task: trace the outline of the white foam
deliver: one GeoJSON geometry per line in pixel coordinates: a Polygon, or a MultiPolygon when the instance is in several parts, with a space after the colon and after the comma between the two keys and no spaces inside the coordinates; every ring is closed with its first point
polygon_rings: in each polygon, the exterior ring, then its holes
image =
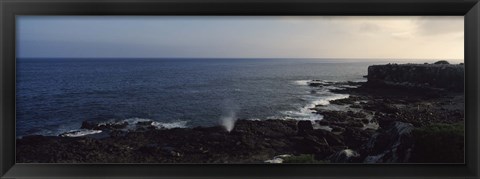
{"type": "Polygon", "coordinates": [[[309,109],[317,106],[318,105],[324,105],[322,106],[329,105],[330,103],[330,101],[347,98],[350,96],[347,94],[336,94],[332,93],[327,96],[325,96],[319,97],[313,100],[312,101],[312,102],[301,109],[300,111],[305,112],[311,112],[313,111],[309,109]]]}
{"type": "Polygon", "coordinates": [[[330,104],[330,101],[341,99],[344,99],[349,97],[351,95],[347,94],[336,94],[332,93],[332,95],[327,97],[324,99],[322,100],[326,100],[328,102],[327,105],[330,104]]]}
{"type": "Polygon", "coordinates": [[[264,161],[265,163],[278,164],[283,163],[284,159],[280,158],[275,158],[273,159],[264,161]]]}
{"type": "Polygon", "coordinates": [[[136,124],[140,122],[144,122],[153,121],[153,120],[146,118],[141,118],[136,117],[132,118],[128,118],[123,120],[119,122],[116,123],[120,123],[127,122],[128,124],[127,129],[129,130],[133,130],[137,128],[136,124]]]}
{"type": "Polygon", "coordinates": [[[310,103],[299,109],[294,111],[286,111],[282,113],[288,116],[285,118],[290,118],[298,120],[310,120],[308,121],[322,120],[323,116],[319,114],[314,113],[315,111],[311,109],[314,108],[318,105],[322,105],[325,106],[330,104],[330,101],[340,99],[348,98],[350,96],[347,94],[337,94],[329,92],[323,94],[323,95],[318,97],[314,96],[308,96],[310,103]]]}
{"type": "Polygon", "coordinates": [[[136,128],[136,124],[140,122],[147,122],[152,121],[151,125],[158,129],[162,129],[181,128],[187,128],[187,121],[183,121],[165,122],[159,122],[151,119],[145,118],[140,118],[137,117],[133,118],[129,118],[122,121],[127,122],[128,122],[129,125],[128,126],[129,129],[133,129],[136,128]]]}
{"type": "Polygon", "coordinates": [[[341,90],[346,89],[341,87],[335,86],[326,86],[323,88],[330,90],[341,90]]]}
{"type": "Polygon", "coordinates": [[[327,99],[319,99],[312,101],[312,103],[311,103],[306,107],[311,108],[312,108],[318,105],[326,105],[330,104],[329,100],[327,99]]]}
{"type": "Polygon", "coordinates": [[[339,87],[344,88],[358,88],[358,86],[348,85],[342,85],[339,87]]]}
{"type": "Polygon", "coordinates": [[[66,133],[60,135],[63,137],[79,137],[87,135],[95,134],[100,133],[103,131],[101,130],[91,130],[85,129],[82,129],[78,130],[72,130],[66,133]]]}
{"type": "Polygon", "coordinates": [[[333,129],[331,127],[327,126],[317,125],[313,125],[314,129],[318,129],[325,130],[331,132],[333,129]]]}
{"type": "Polygon", "coordinates": [[[299,85],[306,86],[313,80],[298,80],[294,81],[294,84],[299,85]]]}
{"type": "MultiPolygon", "coordinates": [[[[276,116],[270,116],[265,118],[268,120],[286,120],[295,119],[287,116],[283,116],[275,115],[276,116]]],[[[290,111],[286,111],[286,112],[283,113],[285,114],[289,112],[290,111]]]]}
{"type": "Polygon", "coordinates": [[[127,119],[125,120],[110,119],[109,120],[101,121],[103,122],[98,122],[97,126],[98,124],[99,126],[104,125],[121,125],[125,122],[128,122],[129,125],[133,124],[131,123],[132,122],[127,119]]]}
{"type": "Polygon", "coordinates": [[[312,121],[319,120],[323,119],[323,116],[319,114],[316,114],[312,113],[312,110],[308,110],[308,111],[303,108],[299,110],[301,111],[285,111],[284,114],[288,116],[279,119],[290,120],[288,119],[300,120],[305,120],[312,121]]]}
{"type": "Polygon", "coordinates": [[[361,155],[357,153],[357,152],[350,149],[346,149],[340,152],[343,153],[344,153],[347,158],[353,157],[357,157],[361,155]]]}
{"type": "Polygon", "coordinates": [[[312,83],[315,84],[319,84],[326,85],[337,82],[338,81],[322,80],[297,80],[292,82],[297,85],[299,85],[306,86],[312,83]]]}
{"type": "Polygon", "coordinates": [[[285,158],[288,158],[292,156],[288,154],[282,154],[284,155],[279,155],[274,157],[273,159],[263,161],[266,163],[279,164],[284,162],[285,158]]]}
{"type": "Polygon", "coordinates": [[[312,80],[312,82],[314,82],[324,84],[328,84],[337,83],[341,81],[333,80],[312,80]]]}
{"type": "Polygon", "coordinates": [[[365,79],[360,79],[356,80],[351,81],[353,82],[367,82],[369,80],[365,79]]]}
{"type": "Polygon", "coordinates": [[[187,121],[183,121],[169,122],[154,122],[156,121],[152,122],[152,126],[155,126],[157,128],[161,128],[159,129],[164,128],[168,129],[177,128],[187,128],[187,121]]]}
{"type": "Polygon", "coordinates": [[[144,122],[153,121],[152,119],[142,118],[135,117],[133,118],[129,118],[122,121],[123,122],[121,123],[126,122],[130,125],[134,125],[138,123],[139,122],[144,122]]]}

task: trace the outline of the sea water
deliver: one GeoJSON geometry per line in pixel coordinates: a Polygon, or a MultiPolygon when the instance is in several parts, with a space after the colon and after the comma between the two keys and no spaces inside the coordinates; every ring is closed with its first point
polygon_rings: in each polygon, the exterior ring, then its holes
{"type": "Polygon", "coordinates": [[[331,100],[348,97],[348,94],[334,94],[326,88],[307,86],[311,79],[336,82],[349,81],[363,81],[369,65],[382,63],[368,60],[326,59],[114,59],[34,59],[30,59],[17,59],[16,68],[16,122],[17,136],[40,134],[41,135],[55,135],[80,128],[82,121],[89,120],[124,120],[130,122],[152,120],[156,124],[167,128],[224,125],[237,119],[263,120],[274,119],[320,120],[322,115],[313,114],[310,108],[318,104],[327,104],[331,100]]]}

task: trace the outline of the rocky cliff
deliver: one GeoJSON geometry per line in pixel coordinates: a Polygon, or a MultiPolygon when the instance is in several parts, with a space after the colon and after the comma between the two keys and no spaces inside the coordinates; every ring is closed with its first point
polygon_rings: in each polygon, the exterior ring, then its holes
{"type": "Polygon", "coordinates": [[[464,89],[464,65],[442,64],[388,64],[386,65],[373,65],[368,67],[368,83],[374,85],[382,84],[383,85],[398,86],[411,87],[434,88],[439,88],[449,90],[458,90],[460,91],[464,89]]]}

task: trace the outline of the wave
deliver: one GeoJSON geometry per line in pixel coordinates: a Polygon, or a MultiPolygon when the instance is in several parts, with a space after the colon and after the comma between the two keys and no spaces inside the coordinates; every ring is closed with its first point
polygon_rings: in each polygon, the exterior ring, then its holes
{"type": "Polygon", "coordinates": [[[155,121],[150,125],[154,126],[159,129],[164,129],[181,128],[187,128],[187,121],[183,121],[169,122],[157,122],[155,121]]]}
{"type": "Polygon", "coordinates": [[[293,81],[293,83],[299,85],[303,86],[307,86],[312,83],[318,84],[327,85],[335,83],[339,82],[338,81],[328,80],[295,80],[297,81],[293,81]]]}
{"type": "Polygon", "coordinates": [[[145,122],[154,121],[151,119],[145,118],[141,118],[135,117],[133,118],[128,118],[120,121],[120,123],[126,122],[130,125],[134,125],[140,122],[145,122]]]}
{"type": "Polygon", "coordinates": [[[79,130],[72,130],[63,134],[59,135],[62,137],[80,137],[88,135],[96,134],[104,132],[101,130],[93,130],[85,129],[81,129],[79,130]]]}
{"type": "MultiPolygon", "coordinates": [[[[123,130],[135,130],[139,128],[139,124],[145,125],[149,125],[154,127],[157,129],[162,129],[183,128],[187,128],[187,121],[160,122],[151,119],[145,118],[140,118],[134,117],[136,118],[129,118],[121,120],[115,120],[113,119],[98,123],[101,125],[112,124],[122,124],[126,122],[128,123],[127,127],[124,129],[120,129],[123,130]]],[[[101,133],[104,131],[100,130],[80,129],[78,130],[69,130],[71,131],[61,133],[59,136],[64,137],[78,137],[95,134],[101,133]]]]}
{"type": "Polygon", "coordinates": [[[302,107],[297,110],[286,111],[282,112],[285,116],[278,118],[278,115],[270,118],[284,119],[307,120],[313,121],[318,120],[322,120],[323,116],[315,113],[312,109],[319,105],[322,106],[326,106],[330,104],[330,101],[347,98],[350,96],[347,94],[339,94],[330,92],[330,90],[349,88],[356,88],[356,86],[346,85],[337,86],[334,84],[341,83],[337,81],[319,80],[298,80],[293,83],[300,85],[307,85],[311,83],[318,83],[326,85],[319,88],[315,88],[316,92],[310,95],[306,95],[303,99],[309,101],[309,103],[302,107]]]}
{"type": "Polygon", "coordinates": [[[150,125],[153,126],[158,129],[163,129],[182,128],[187,128],[187,121],[181,121],[165,122],[161,122],[146,118],[141,118],[136,117],[132,118],[128,118],[120,121],[121,123],[126,122],[128,123],[127,129],[133,129],[137,128],[137,124],[139,123],[146,122],[151,122],[150,125]]]}
{"type": "Polygon", "coordinates": [[[309,83],[313,80],[297,80],[293,82],[294,84],[299,85],[305,86],[309,85],[309,83]]]}
{"type": "Polygon", "coordinates": [[[347,98],[351,95],[345,94],[341,94],[331,93],[331,95],[326,97],[323,97],[320,99],[313,101],[310,107],[310,108],[314,107],[318,105],[326,105],[330,104],[330,101],[341,99],[347,98]]]}
{"type": "Polygon", "coordinates": [[[348,85],[341,85],[340,88],[358,88],[358,86],[348,85]]]}
{"type": "Polygon", "coordinates": [[[288,154],[284,154],[282,155],[274,156],[274,158],[269,160],[265,160],[264,163],[268,163],[275,164],[283,163],[285,159],[290,157],[292,156],[288,154]]]}
{"type": "Polygon", "coordinates": [[[306,105],[298,110],[292,111],[285,111],[284,114],[291,118],[301,120],[311,120],[311,121],[315,120],[319,120],[323,119],[323,116],[319,114],[313,113],[315,111],[311,109],[314,108],[318,105],[324,105],[322,106],[329,105],[330,101],[347,98],[350,96],[347,94],[340,94],[330,93],[328,96],[314,97],[309,104],[306,105]]]}
{"type": "MultiPolygon", "coordinates": [[[[183,128],[187,128],[187,121],[160,122],[156,121],[146,118],[129,118],[121,120],[116,120],[112,119],[98,123],[99,125],[114,124],[122,124],[125,122],[129,123],[126,128],[119,130],[135,130],[139,128],[139,123],[142,125],[149,125],[154,127],[157,129],[162,129],[183,128]]],[[[88,135],[97,134],[102,133],[102,130],[80,129],[70,130],[64,129],[62,130],[57,130],[56,132],[49,130],[43,130],[42,133],[36,133],[36,135],[52,136],[71,137],[80,137],[88,135]]]]}
{"type": "Polygon", "coordinates": [[[365,78],[363,79],[352,80],[352,82],[365,82],[369,81],[365,78]]]}
{"type": "MultiPolygon", "coordinates": [[[[275,111],[275,116],[268,117],[265,119],[282,119],[305,120],[314,121],[323,119],[322,115],[314,113],[315,111],[311,109],[314,108],[318,105],[325,106],[325,108],[340,108],[336,105],[330,105],[330,101],[339,99],[348,98],[349,94],[338,94],[331,92],[331,90],[343,88],[353,88],[358,87],[345,82],[322,80],[297,80],[292,82],[298,85],[307,86],[311,83],[318,83],[325,84],[318,87],[304,88],[306,87],[298,87],[306,92],[300,91],[299,99],[303,100],[303,105],[294,107],[295,108],[288,111],[275,111]]],[[[128,124],[125,130],[134,130],[140,127],[152,126],[158,129],[184,128],[188,128],[189,121],[160,121],[148,118],[134,117],[133,118],[121,119],[112,119],[103,121],[102,124],[120,124],[127,122],[128,124]],[[141,123],[140,126],[136,124],[141,123]]],[[[40,131],[45,135],[57,135],[67,132],[64,136],[71,137],[83,136],[86,135],[99,133],[103,131],[71,130],[78,127],[74,125],[68,126],[60,129],[60,128],[53,130],[48,130],[40,131]]],[[[247,120],[263,120],[265,117],[258,118],[258,116],[252,116],[247,120]]],[[[354,82],[362,81],[363,80],[358,80],[354,82]]]]}

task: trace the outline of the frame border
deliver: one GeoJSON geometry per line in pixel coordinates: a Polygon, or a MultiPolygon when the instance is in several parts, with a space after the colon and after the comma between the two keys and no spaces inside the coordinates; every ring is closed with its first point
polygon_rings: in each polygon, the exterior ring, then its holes
{"type": "Polygon", "coordinates": [[[479,169],[480,157],[478,153],[480,146],[479,137],[479,108],[480,94],[479,87],[480,65],[478,61],[480,57],[480,5],[479,0],[324,0],[244,0],[208,0],[204,1],[198,0],[75,0],[0,0],[0,53],[1,57],[0,66],[0,115],[0,178],[23,178],[42,177],[46,178],[61,177],[116,177],[149,178],[153,177],[178,178],[194,177],[221,178],[233,177],[237,178],[269,178],[295,178],[342,177],[347,178],[384,177],[407,178],[415,177],[456,178],[479,178],[479,169]],[[15,15],[258,15],[262,16],[267,15],[463,15],[465,19],[465,96],[466,113],[465,126],[466,133],[465,140],[465,164],[384,164],[366,165],[344,164],[311,165],[299,164],[294,165],[230,164],[210,164],[206,165],[194,164],[15,164],[15,29],[15,15]]]}

